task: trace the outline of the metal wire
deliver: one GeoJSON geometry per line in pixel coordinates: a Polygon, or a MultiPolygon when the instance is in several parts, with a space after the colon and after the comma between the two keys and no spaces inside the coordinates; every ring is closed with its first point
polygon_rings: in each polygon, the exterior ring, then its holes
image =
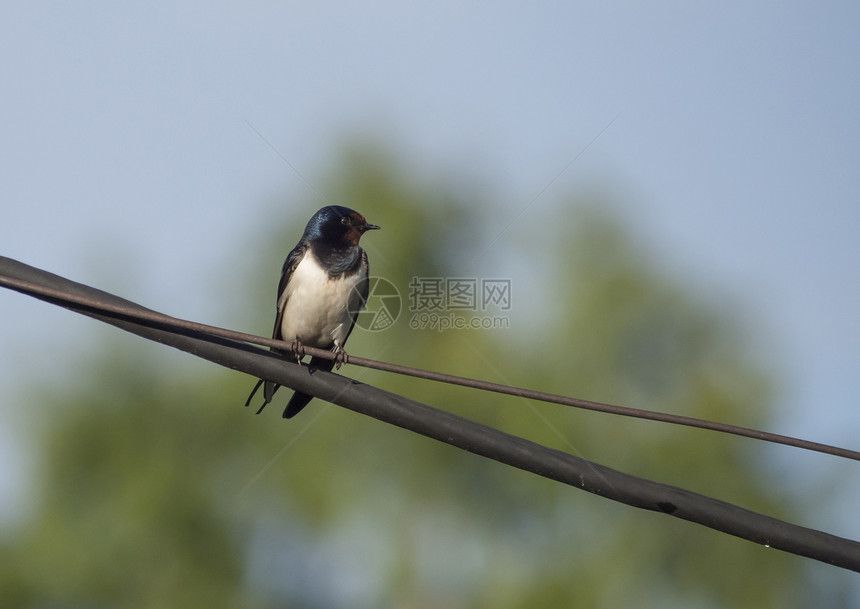
{"type": "MultiPolygon", "coordinates": [[[[463,377],[359,357],[344,355],[343,362],[368,368],[487,391],[600,412],[697,428],[736,435],[859,461],[860,452],[830,445],[735,425],[690,417],[597,402],[463,377]]],[[[119,305],[104,299],[75,295],[17,278],[0,275],[0,285],[22,292],[60,302],[70,303],[102,313],[121,316],[130,319],[182,330],[199,332],[213,336],[250,343],[283,351],[294,351],[292,343],[176,318],[133,305],[119,305]]],[[[332,360],[336,357],[331,351],[302,346],[300,355],[304,354],[332,360]]]]}
{"type": "MultiPolygon", "coordinates": [[[[323,370],[311,375],[307,368],[251,345],[163,321],[165,317],[117,297],[0,256],[0,275],[16,282],[14,289],[94,318],[147,339],[176,348],[226,367],[288,386],[356,412],[453,446],[624,504],[686,520],[769,547],[860,572],[860,543],[783,521],[687,490],[636,477],[492,428],[389,392],[323,370]],[[37,281],[43,289],[37,293],[28,291],[37,281]],[[114,312],[109,311],[93,302],[107,304],[114,312]]],[[[12,287],[12,283],[3,279],[0,284],[12,287]]]]}

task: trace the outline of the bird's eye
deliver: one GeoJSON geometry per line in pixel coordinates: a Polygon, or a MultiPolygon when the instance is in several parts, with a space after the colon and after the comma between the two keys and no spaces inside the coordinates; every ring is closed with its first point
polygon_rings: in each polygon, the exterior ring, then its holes
{"type": "Polygon", "coordinates": [[[350,218],[347,216],[345,216],[341,218],[341,223],[345,225],[349,225],[350,223],[350,218]]]}

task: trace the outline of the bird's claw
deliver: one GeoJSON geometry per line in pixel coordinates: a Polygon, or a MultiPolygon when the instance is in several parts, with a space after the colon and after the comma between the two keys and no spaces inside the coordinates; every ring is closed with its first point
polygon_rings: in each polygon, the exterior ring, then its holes
{"type": "Polygon", "coordinates": [[[290,348],[296,358],[297,363],[301,364],[301,360],[305,355],[305,350],[303,345],[300,340],[296,339],[290,342],[290,348]]]}
{"type": "Polygon", "coordinates": [[[341,348],[335,352],[334,363],[336,369],[339,370],[342,364],[348,364],[348,356],[345,351],[341,348]]]}

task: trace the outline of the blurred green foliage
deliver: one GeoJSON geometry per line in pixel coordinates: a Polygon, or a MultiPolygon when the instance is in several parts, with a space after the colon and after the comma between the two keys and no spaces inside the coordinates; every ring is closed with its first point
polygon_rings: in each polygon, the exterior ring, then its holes
{"type": "MultiPolygon", "coordinates": [[[[50,409],[39,430],[43,466],[33,513],[0,547],[0,603],[10,607],[494,607],[794,607],[804,605],[802,560],[665,516],[633,510],[316,401],[294,421],[280,419],[286,389],[261,417],[240,407],[254,379],[214,367],[179,369],[160,360],[161,347],[131,348],[136,339],[110,339],[75,388],[58,388],[32,408],[50,409]]],[[[400,287],[405,309],[395,326],[383,332],[355,331],[347,351],[369,357],[587,398],[766,427],[769,413],[768,378],[743,343],[743,327],[663,273],[598,195],[573,195],[554,203],[543,201],[484,250],[510,219],[471,190],[467,201],[456,185],[415,178],[391,154],[348,146],[323,185],[333,202],[349,204],[385,230],[364,237],[373,272],[400,287]],[[512,281],[511,329],[447,331],[409,329],[408,288],[412,276],[469,277],[477,268],[512,281]]],[[[634,474],[688,488],[779,517],[792,518],[777,484],[757,467],[758,447],[753,442],[706,432],[607,416],[346,367],[341,373],[634,474]]],[[[245,308],[257,310],[253,327],[263,335],[270,327],[279,265],[319,203],[291,208],[292,223],[273,228],[269,246],[244,245],[258,262],[231,272],[246,277],[252,296],[242,298],[245,308]]]]}

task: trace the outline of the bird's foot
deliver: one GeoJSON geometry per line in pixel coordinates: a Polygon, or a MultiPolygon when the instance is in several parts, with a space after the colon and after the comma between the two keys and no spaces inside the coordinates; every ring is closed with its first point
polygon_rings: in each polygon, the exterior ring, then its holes
{"type": "Polygon", "coordinates": [[[290,342],[290,348],[296,358],[297,363],[301,364],[302,359],[305,355],[305,350],[303,345],[300,340],[296,339],[290,342]]]}
{"type": "Polygon", "coordinates": [[[335,348],[334,366],[338,371],[342,365],[348,363],[348,355],[342,347],[335,348]]]}

